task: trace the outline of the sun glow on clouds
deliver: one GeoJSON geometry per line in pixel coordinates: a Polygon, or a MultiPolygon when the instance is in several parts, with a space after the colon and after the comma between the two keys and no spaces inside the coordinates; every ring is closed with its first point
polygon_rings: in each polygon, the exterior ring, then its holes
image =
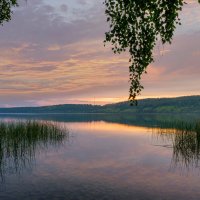
{"type": "MultiPolygon", "coordinates": [[[[37,104],[34,104],[38,106],[49,105],[66,104],[86,104],[99,105],[103,105],[111,103],[115,103],[123,101],[126,101],[127,99],[123,97],[113,98],[98,98],[95,97],[91,98],[85,98],[69,99],[62,98],[64,99],[57,98],[56,100],[56,98],[48,100],[41,100],[37,101],[37,104]]],[[[29,103],[34,103],[34,101],[29,101],[29,103]]]]}
{"type": "MultiPolygon", "coordinates": [[[[103,47],[104,32],[108,29],[104,14],[104,8],[101,1],[83,0],[60,0],[56,1],[50,0],[29,0],[27,6],[22,0],[19,8],[14,10],[13,20],[1,27],[0,34],[0,106],[6,106],[47,105],[67,103],[80,103],[103,104],[127,100],[129,85],[128,80],[129,76],[128,71],[128,58],[127,54],[119,55],[113,55],[109,45],[103,47]]],[[[174,96],[193,94],[199,94],[199,56],[200,37],[198,33],[194,33],[200,31],[200,26],[199,22],[200,16],[196,11],[200,9],[200,5],[190,2],[189,6],[184,8],[183,21],[183,25],[179,28],[172,44],[161,48],[157,46],[154,53],[155,61],[147,70],[148,74],[144,76],[142,81],[145,88],[140,98],[149,97],[174,96]]]]}

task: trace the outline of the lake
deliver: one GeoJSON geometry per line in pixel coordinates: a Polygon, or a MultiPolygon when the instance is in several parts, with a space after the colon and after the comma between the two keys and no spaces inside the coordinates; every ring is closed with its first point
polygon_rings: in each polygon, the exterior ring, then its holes
{"type": "Polygon", "coordinates": [[[62,130],[63,134],[58,136],[56,132],[50,135],[39,134],[34,136],[29,136],[26,140],[22,139],[23,133],[14,132],[12,137],[9,136],[9,129],[6,137],[0,132],[0,199],[5,200],[17,199],[18,200],[30,199],[97,200],[172,200],[176,199],[189,200],[195,200],[199,199],[200,193],[200,167],[199,163],[200,149],[200,134],[199,129],[200,115],[186,115],[182,116],[176,115],[137,115],[133,116],[93,114],[83,115],[46,114],[40,115],[13,115],[0,115],[0,120],[4,123],[14,123],[23,122],[27,120],[37,120],[41,123],[54,123],[55,126],[62,130]],[[17,133],[22,135],[18,137],[17,133]]]}

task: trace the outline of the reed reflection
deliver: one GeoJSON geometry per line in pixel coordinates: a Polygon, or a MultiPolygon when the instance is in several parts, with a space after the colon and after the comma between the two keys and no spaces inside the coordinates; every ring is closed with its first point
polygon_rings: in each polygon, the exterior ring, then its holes
{"type": "Polygon", "coordinates": [[[176,167],[179,166],[183,168],[190,169],[190,167],[199,167],[200,153],[200,122],[188,123],[190,122],[167,122],[169,123],[164,123],[158,128],[154,128],[153,130],[154,136],[157,140],[162,142],[162,146],[167,147],[171,147],[173,150],[172,163],[172,167],[176,167]]]}
{"type": "Polygon", "coordinates": [[[37,121],[25,121],[5,122],[1,121],[0,124],[0,179],[4,180],[6,173],[18,173],[27,167],[32,165],[35,158],[36,151],[39,152],[42,150],[47,149],[51,146],[56,146],[61,145],[66,137],[68,137],[68,132],[66,129],[59,127],[56,123],[37,121]]]}

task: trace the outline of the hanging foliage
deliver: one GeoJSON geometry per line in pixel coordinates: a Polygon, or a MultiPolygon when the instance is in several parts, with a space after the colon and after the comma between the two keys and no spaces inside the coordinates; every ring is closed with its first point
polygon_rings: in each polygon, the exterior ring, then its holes
{"type": "Polygon", "coordinates": [[[11,19],[11,15],[12,13],[11,9],[13,6],[17,6],[18,4],[17,5],[17,0],[0,0],[0,25],[2,25],[4,21],[9,21],[11,19]]]}
{"type": "Polygon", "coordinates": [[[130,74],[130,92],[129,99],[132,103],[135,102],[137,103],[136,98],[140,93],[143,88],[141,84],[141,78],[144,72],[146,73],[147,66],[154,61],[153,54],[153,50],[156,44],[156,42],[159,38],[161,40],[162,44],[171,43],[175,29],[177,24],[181,24],[180,21],[179,14],[185,2],[182,0],[115,0],[105,0],[104,3],[106,7],[105,12],[107,16],[107,20],[110,25],[110,29],[105,35],[105,42],[110,42],[112,45],[112,49],[114,53],[120,53],[125,51],[129,51],[130,58],[129,62],[130,62],[129,70],[130,74]]]}

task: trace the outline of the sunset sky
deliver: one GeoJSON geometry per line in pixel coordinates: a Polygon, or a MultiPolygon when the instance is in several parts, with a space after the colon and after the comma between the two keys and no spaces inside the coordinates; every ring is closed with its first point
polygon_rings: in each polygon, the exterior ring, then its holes
{"type": "MultiPolygon", "coordinates": [[[[103,42],[104,38],[104,34],[108,29],[108,25],[105,18],[103,0],[28,0],[28,2],[21,0],[19,8],[14,9],[13,19],[0,28],[0,107],[21,106],[34,106],[71,103],[83,103],[102,104],[128,100],[129,85],[128,58],[126,54],[118,55],[113,54],[109,45],[104,47],[103,42]]],[[[155,58],[155,63],[151,64],[148,69],[148,74],[144,76],[142,82],[144,89],[140,98],[155,97],[167,97],[191,95],[200,95],[200,5],[194,1],[188,1],[181,14],[182,24],[177,30],[172,45],[162,46],[159,42],[154,52],[155,58]]]]}

